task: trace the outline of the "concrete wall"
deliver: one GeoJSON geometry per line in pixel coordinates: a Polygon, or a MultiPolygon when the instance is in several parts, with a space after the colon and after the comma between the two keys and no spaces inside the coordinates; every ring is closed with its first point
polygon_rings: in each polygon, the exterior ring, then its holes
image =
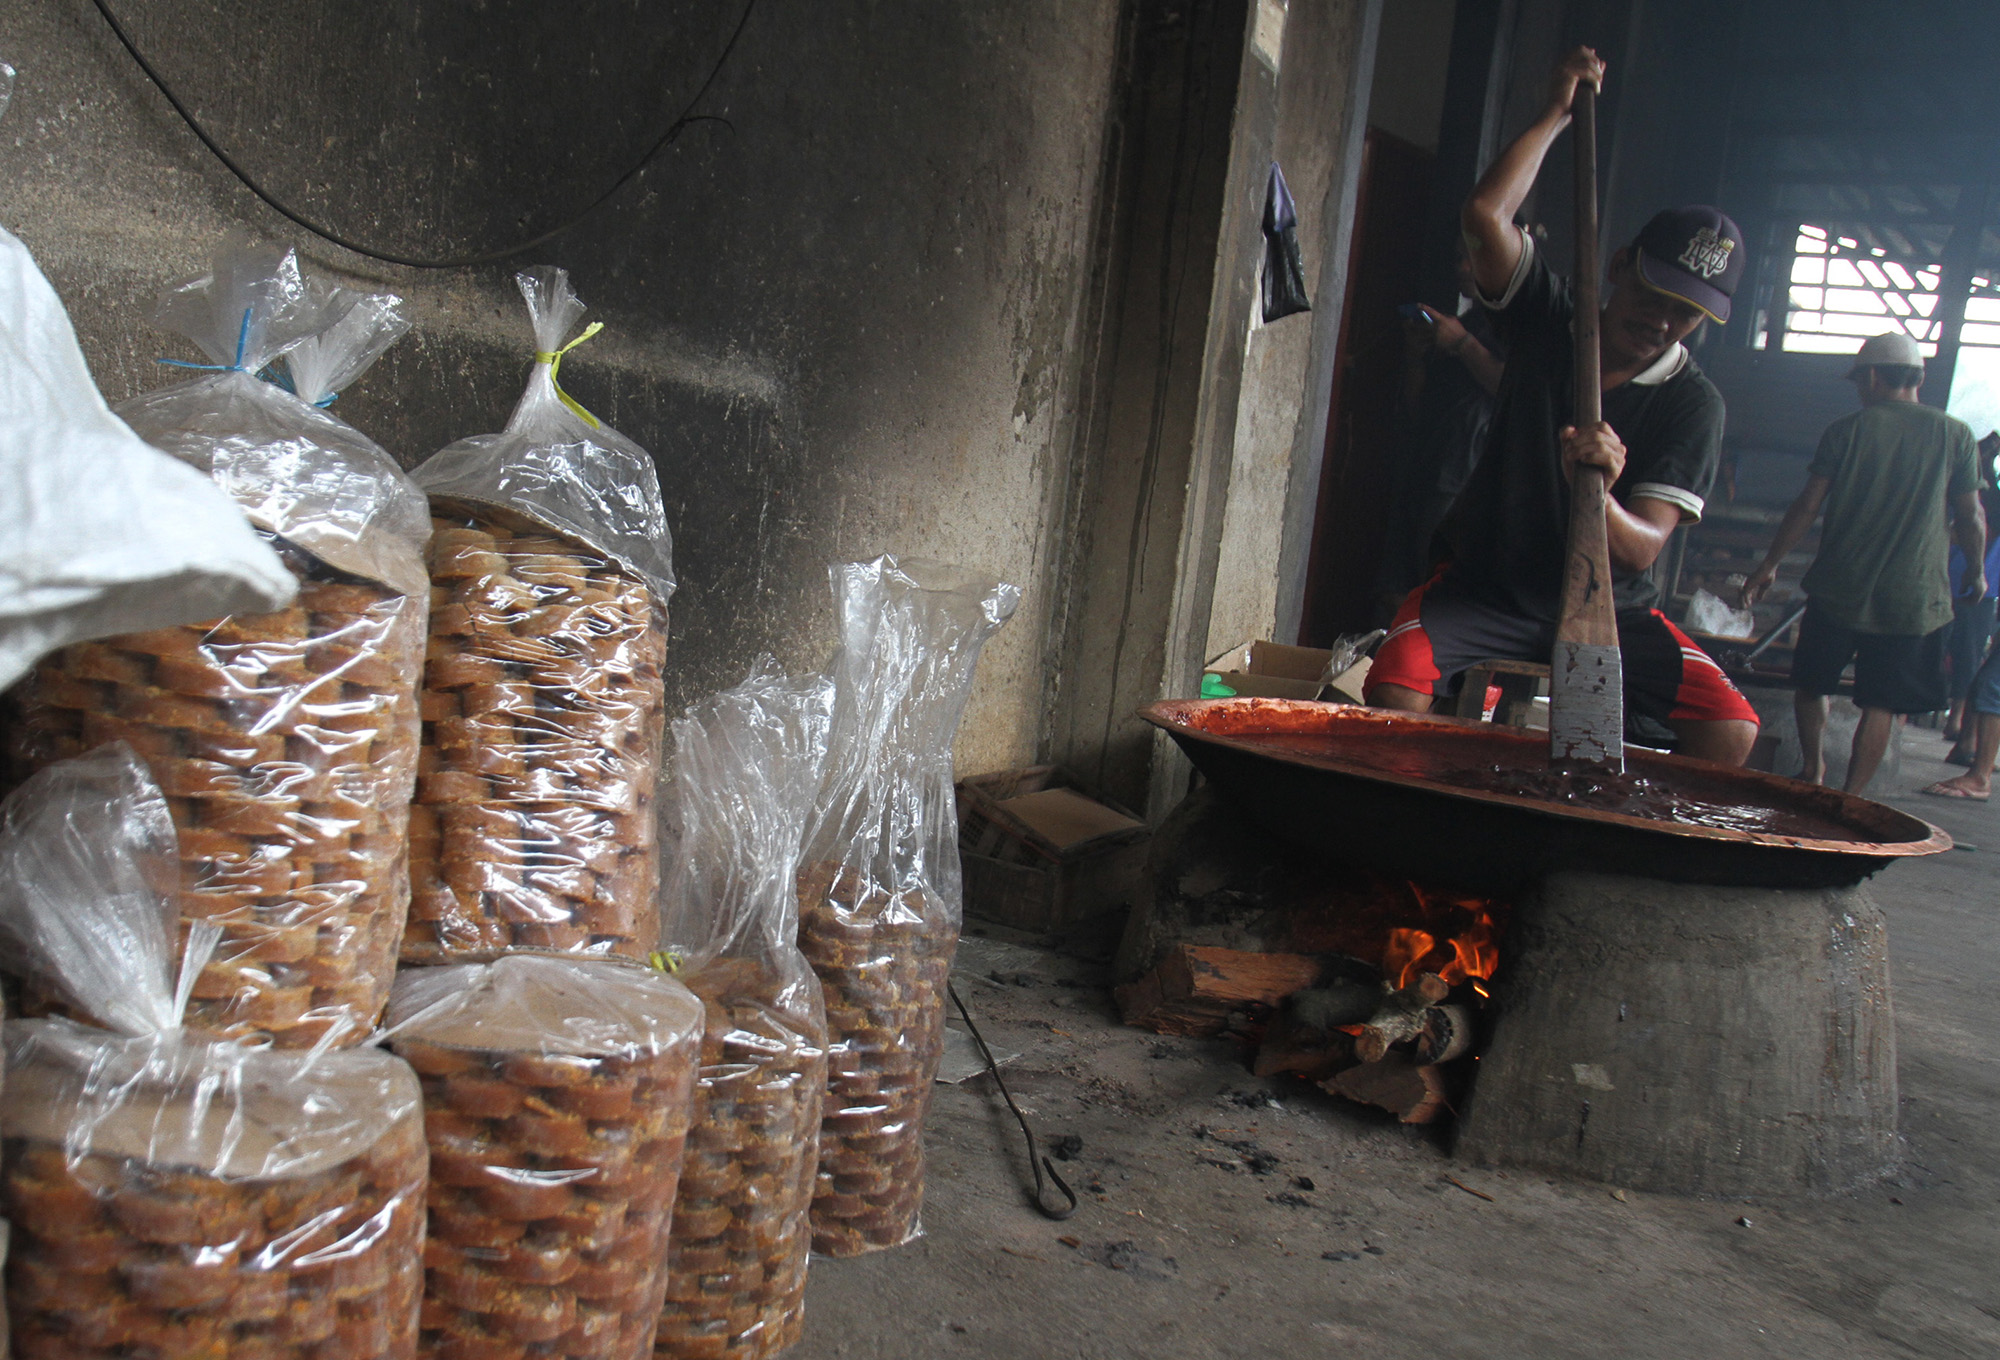
{"type": "Polygon", "coordinates": [[[1440,122],[1445,102],[1448,61],[1457,0],[1397,0],[1383,8],[1373,82],[1368,103],[1368,123],[1426,151],[1435,152],[1439,144],[1440,122]]]}
{"type": "MultiPolygon", "coordinates": [[[[236,226],[298,245],[313,267],[410,298],[419,327],[341,401],[340,413],[412,463],[451,439],[499,427],[519,391],[531,342],[511,268],[546,260],[565,266],[607,331],[565,363],[564,384],[590,408],[652,451],[661,465],[681,573],[669,670],[674,705],[735,679],[766,648],[792,666],[818,665],[831,641],[824,563],[891,550],[978,565],[1026,587],[1022,612],[988,649],[960,743],[964,771],[1024,763],[1036,755],[1080,366],[1076,353],[1118,55],[1118,0],[757,0],[737,49],[699,109],[729,121],[698,124],[587,224],[508,264],[435,273],[375,264],[306,235],[256,202],[195,142],[82,0],[0,6],[0,56],[21,69],[16,101],[0,128],[0,220],[34,250],[69,306],[98,379],[113,401],[171,379],[155,356],[194,357],[144,320],[160,287],[199,270],[222,234],[236,226]]],[[[531,235],[591,198],[688,103],[741,12],[737,0],[609,0],[270,6],[235,0],[123,0],[113,6],[179,94],[272,190],[356,238],[401,252],[450,255],[531,235]]]]}
{"type": "Polygon", "coordinates": [[[1381,0],[1131,0],[1131,74],[1117,118],[1115,153],[1107,159],[1103,252],[1089,384],[1079,420],[1066,605],[1049,724],[1048,754],[1107,795],[1157,818],[1179,799],[1189,768],[1166,738],[1134,716],[1148,702],[1196,693],[1202,662],[1220,645],[1295,627],[1345,274],[1359,136],[1381,0]],[[1254,333],[1268,167],[1275,155],[1293,175],[1315,311],[1254,333]]]}
{"type": "Polygon", "coordinates": [[[1377,30],[1387,24],[1387,12],[1361,0],[1321,0],[1291,6],[1281,55],[1272,149],[1298,205],[1301,254],[1316,310],[1252,328],[1247,339],[1228,494],[1205,659],[1246,640],[1270,638],[1290,642],[1295,638],[1311,527],[1308,520],[1319,481],[1341,300],[1345,295],[1361,143],[1377,30]]]}

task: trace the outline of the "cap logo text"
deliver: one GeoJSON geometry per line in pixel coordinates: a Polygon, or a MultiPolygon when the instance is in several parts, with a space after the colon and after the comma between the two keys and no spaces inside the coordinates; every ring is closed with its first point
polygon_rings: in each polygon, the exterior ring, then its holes
{"type": "Polygon", "coordinates": [[[1720,236],[1712,227],[1701,227],[1694,235],[1678,259],[1680,265],[1706,279],[1712,279],[1725,271],[1736,242],[1720,236]]]}

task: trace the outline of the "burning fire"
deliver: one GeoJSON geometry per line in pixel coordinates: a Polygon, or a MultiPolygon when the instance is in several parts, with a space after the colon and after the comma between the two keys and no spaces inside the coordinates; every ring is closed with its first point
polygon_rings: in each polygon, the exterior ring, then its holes
{"type": "MultiPolygon", "coordinates": [[[[1471,911],[1473,919],[1445,939],[1419,928],[1399,928],[1391,930],[1383,953],[1383,972],[1399,988],[1409,985],[1421,972],[1433,972],[1452,985],[1470,980],[1483,995],[1485,989],[1477,984],[1492,977],[1497,968],[1499,955],[1494,939],[1494,922],[1481,903],[1465,902],[1452,904],[1471,911]]],[[[1435,906],[1414,883],[1409,888],[1432,916],[1435,906]]]]}

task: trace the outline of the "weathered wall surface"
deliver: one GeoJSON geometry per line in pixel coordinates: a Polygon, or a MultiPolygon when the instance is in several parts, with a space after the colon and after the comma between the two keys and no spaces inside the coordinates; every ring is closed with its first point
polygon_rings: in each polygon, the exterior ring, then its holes
{"type": "MultiPolygon", "coordinates": [[[[566,266],[606,332],[565,364],[564,383],[583,403],[655,453],[667,492],[680,576],[669,665],[674,704],[736,679],[761,649],[794,666],[818,665],[831,641],[824,564],[888,550],[979,565],[1026,588],[1023,610],[988,650],[959,745],[963,771],[1023,763],[1033,756],[1041,712],[1056,530],[1079,373],[1074,356],[1116,54],[1117,0],[999,0],[947,4],[757,0],[736,50],[699,107],[729,122],[695,124],[615,201],[579,228],[508,264],[434,273],[378,264],[307,236],[255,201],[191,137],[82,0],[0,6],[0,55],[22,72],[14,107],[0,125],[0,221],[33,249],[70,307],[94,371],[112,401],[168,380],[155,356],[193,357],[145,320],[160,287],[199,270],[225,231],[238,227],[298,245],[312,266],[410,298],[418,328],[342,400],[341,413],[411,463],[454,438],[499,427],[519,392],[531,341],[511,269],[543,260],[566,266]]],[[[240,0],[113,0],[138,42],[221,142],[283,199],[372,246],[424,255],[465,253],[537,233],[586,203],[689,103],[742,12],[738,0],[611,0],[267,6],[240,0]]]]}
{"type": "Polygon", "coordinates": [[[1303,549],[1288,555],[1287,535],[1302,536],[1289,521],[1296,502],[1316,489],[1326,421],[1327,387],[1338,330],[1337,303],[1344,293],[1360,129],[1359,111],[1367,106],[1367,79],[1375,37],[1366,0],[1292,5],[1282,47],[1272,147],[1297,205],[1303,271],[1317,309],[1250,330],[1247,343],[1216,584],[1209,619],[1206,658],[1249,639],[1295,640],[1297,585],[1286,573],[1303,571],[1303,549]]]}

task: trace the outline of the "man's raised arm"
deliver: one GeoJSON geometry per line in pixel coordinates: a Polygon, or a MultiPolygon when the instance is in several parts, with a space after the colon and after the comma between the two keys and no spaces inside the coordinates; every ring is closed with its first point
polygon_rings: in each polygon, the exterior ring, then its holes
{"type": "Polygon", "coordinates": [[[1601,91],[1605,65],[1591,48],[1580,47],[1563,59],[1552,77],[1545,111],[1489,167],[1462,208],[1461,227],[1475,280],[1483,297],[1497,299],[1505,293],[1522,256],[1522,239],[1513,218],[1533,186],[1550,147],[1570,121],[1570,109],[1578,82],[1585,79],[1601,91]]]}
{"type": "Polygon", "coordinates": [[[1749,574],[1739,594],[1739,607],[1750,608],[1766,593],[1774,582],[1779,565],[1801,542],[1820,512],[1831,486],[1831,478],[1813,473],[1784,516],[1771,547],[1760,565],[1749,574]]]}

